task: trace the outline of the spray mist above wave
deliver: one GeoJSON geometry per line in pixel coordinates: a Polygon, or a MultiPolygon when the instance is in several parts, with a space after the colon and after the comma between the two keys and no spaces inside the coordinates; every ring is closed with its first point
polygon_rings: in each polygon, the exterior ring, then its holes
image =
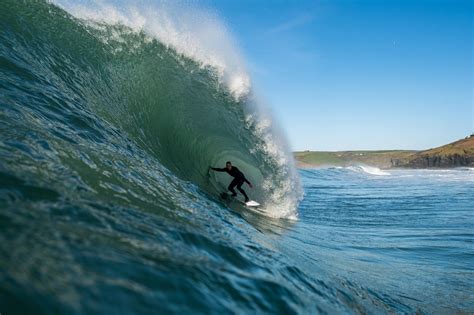
{"type": "Polygon", "coordinates": [[[217,72],[219,78],[229,89],[236,98],[243,97],[249,93],[251,82],[244,63],[225,25],[214,15],[209,12],[193,7],[181,7],[176,3],[162,2],[158,3],[144,2],[137,3],[133,1],[129,4],[120,6],[103,1],[86,1],[79,4],[75,1],[59,0],[54,2],[76,17],[86,20],[100,23],[125,25],[135,31],[142,31],[153,38],[158,39],[162,44],[171,47],[179,53],[198,62],[204,67],[208,66],[217,72]]]}
{"type": "MultiPolygon", "coordinates": [[[[261,188],[254,190],[265,206],[264,212],[271,217],[295,218],[297,204],[301,198],[301,190],[298,177],[284,137],[261,100],[257,98],[251,88],[250,80],[241,57],[224,25],[213,15],[196,8],[180,8],[171,4],[117,6],[102,1],[79,5],[66,1],[56,1],[59,5],[76,17],[86,22],[88,26],[100,31],[93,34],[106,44],[110,41],[126,43],[130,48],[130,37],[127,30],[146,35],[145,43],[133,41],[132,46],[146,45],[156,40],[178,54],[175,59],[189,73],[182,76],[207,78],[201,90],[196,90],[194,85],[184,85],[176,103],[189,103],[182,108],[186,114],[197,119],[211,119],[211,124],[220,124],[209,128],[202,125],[194,125],[194,133],[185,133],[188,126],[179,118],[178,129],[175,133],[180,137],[171,139],[163,135],[177,125],[170,126],[169,120],[162,121],[163,117],[172,117],[175,104],[159,102],[160,95],[155,95],[155,100],[145,110],[155,112],[157,119],[169,127],[153,127],[153,135],[162,139],[160,146],[161,161],[168,161],[167,166],[181,164],[177,172],[206,190],[210,190],[204,174],[189,174],[193,172],[183,159],[190,158],[196,161],[191,168],[205,170],[208,165],[218,165],[231,158],[238,166],[243,168],[251,180],[255,180],[261,188]],[[188,62],[186,57],[196,63],[205,73],[213,73],[217,81],[217,90],[212,92],[212,80],[205,75],[199,75],[188,62]],[[219,122],[221,109],[226,111],[231,120],[226,123],[234,128],[228,134],[225,120],[219,122]],[[163,143],[171,142],[191,146],[183,150],[172,147],[163,147],[163,143]],[[221,85],[230,92],[233,100],[226,100],[225,93],[218,92],[221,85]],[[199,103],[195,93],[214,96],[199,103]]],[[[153,58],[144,57],[159,67],[168,66],[158,59],[174,54],[158,50],[153,58]]],[[[152,77],[144,77],[148,84],[165,84],[157,81],[152,77]]],[[[118,54],[122,54],[120,46],[112,45],[118,54]]],[[[223,189],[222,185],[214,185],[213,190],[223,189]]],[[[142,87],[134,86],[133,90],[142,87]]]]}

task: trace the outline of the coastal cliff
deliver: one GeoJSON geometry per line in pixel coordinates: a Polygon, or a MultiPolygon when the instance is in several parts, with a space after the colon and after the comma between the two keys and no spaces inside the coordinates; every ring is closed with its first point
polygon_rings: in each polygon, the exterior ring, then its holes
{"type": "Polygon", "coordinates": [[[398,159],[394,157],[391,161],[392,167],[417,168],[440,168],[465,167],[474,166],[474,135],[471,136],[440,147],[435,148],[415,153],[405,158],[398,159]]]}
{"type": "Polygon", "coordinates": [[[465,167],[474,167],[474,135],[465,138],[443,146],[421,151],[397,150],[373,151],[340,151],[334,152],[312,151],[305,151],[295,152],[294,154],[298,167],[345,166],[356,164],[363,164],[385,169],[392,168],[442,168],[465,167]]]}

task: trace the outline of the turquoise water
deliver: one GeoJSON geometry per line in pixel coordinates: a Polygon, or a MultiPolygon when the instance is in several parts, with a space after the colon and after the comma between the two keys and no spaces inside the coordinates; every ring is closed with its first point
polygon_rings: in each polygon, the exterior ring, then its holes
{"type": "Polygon", "coordinates": [[[445,313],[471,313],[474,309],[474,288],[472,280],[474,275],[474,169],[438,170],[396,170],[382,171],[368,167],[351,167],[344,169],[303,170],[302,174],[306,195],[300,206],[298,227],[289,234],[289,247],[299,248],[296,252],[310,264],[322,269],[322,274],[329,275],[340,285],[349,291],[343,300],[351,301],[354,296],[359,296],[368,306],[378,306],[372,312],[445,313]]]}
{"type": "Polygon", "coordinates": [[[261,313],[468,313],[473,312],[473,235],[474,173],[472,169],[383,171],[361,166],[337,169],[295,170],[284,139],[251,90],[242,94],[246,81],[238,66],[217,54],[215,61],[206,61],[197,46],[186,52],[179,36],[167,42],[152,32],[132,29],[133,23],[110,23],[79,19],[47,1],[3,1],[0,17],[0,314],[101,313],[172,313],[176,314],[261,313]],[[237,202],[225,202],[218,197],[230,180],[225,174],[208,173],[208,165],[218,166],[231,159],[257,187],[247,192],[264,206],[253,212],[237,202]]]}

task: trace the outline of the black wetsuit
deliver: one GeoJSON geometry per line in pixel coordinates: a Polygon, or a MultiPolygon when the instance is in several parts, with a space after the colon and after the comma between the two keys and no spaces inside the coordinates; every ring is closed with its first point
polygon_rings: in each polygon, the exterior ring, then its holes
{"type": "Polygon", "coordinates": [[[246,203],[249,199],[246,193],[241,187],[245,181],[248,185],[251,185],[249,181],[245,178],[244,174],[236,167],[232,165],[231,171],[226,168],[215,168],[211,167],[212,170],[222,172],[227,172],[230,176],[234,177],[234,178],[228,187],[228,190],[232,192],[232,196],[236,196],[237,195],[234,189],[237,185],[237,189],[244,195],[246,203]]]}

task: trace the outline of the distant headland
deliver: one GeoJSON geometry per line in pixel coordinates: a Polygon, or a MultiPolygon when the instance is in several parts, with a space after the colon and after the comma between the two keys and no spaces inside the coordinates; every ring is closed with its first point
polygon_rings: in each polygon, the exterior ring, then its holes
{"type": "Polygon", "coordinates": [[[338,166],[346,166],[356,164],[363,164],[385,169],[390,168],[443,168],[466,167],[474,167],[474,134],[465,138],[439,147],[421,151],[405,150],[364,151],[338,151],[334,152],[322,151],[305,151],[293,152],[298,166],[302,168],[309,167],[338,166]]]}

